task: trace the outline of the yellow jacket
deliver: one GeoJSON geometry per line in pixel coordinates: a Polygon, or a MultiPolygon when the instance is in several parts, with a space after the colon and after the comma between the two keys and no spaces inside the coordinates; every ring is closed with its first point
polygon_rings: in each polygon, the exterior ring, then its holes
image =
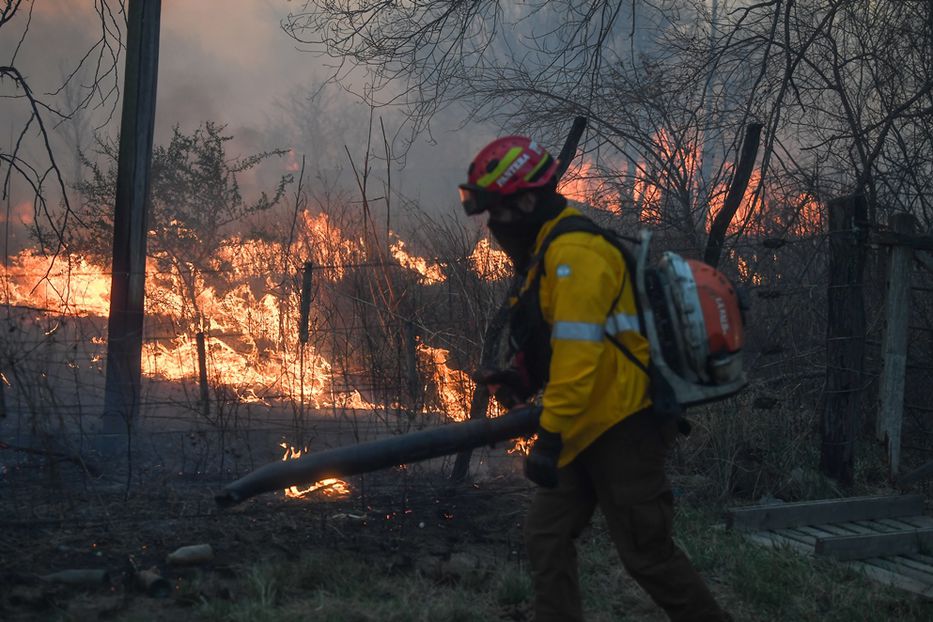
{"type": "MultiPolygon", "coordinates": [[[[585,232],[569,232],[555,238],[550,244],[543,259],[545,271],[540,280],[539,298],[542,316],[551,329],[549,379],[544,389],[540,425],[546,430],[562,434],[563,447],[558,466],[565,466],[608,429],[628,416],[649,406],[647,375],[604,336],[607,330],[613,334],[643,363],[647,365],[649,352],[647,340],[639,333],[633,275],[628,274],[626,264],[619,250],[601,236],[585,232]],[[610,313],[610,307],[618,296],[618,300],[610,313]]],[[[549,233],[560,220],[581,212],[568,206],[558,216],[544,224],[538,234],[533,255],[537,254],[549,233]]],[[[536,269],[532,267],[523,285],[523,292],[534,282],[536,269]]]]}

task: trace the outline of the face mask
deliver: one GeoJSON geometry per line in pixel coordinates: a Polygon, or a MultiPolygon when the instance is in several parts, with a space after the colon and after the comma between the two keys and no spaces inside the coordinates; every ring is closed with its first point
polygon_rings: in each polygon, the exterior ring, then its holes
{"type": "Polygon", "coordinates": [[[538,233],[545,222],[557,216],[566,206],[566,199],[561,195],[555,192],[540,193],[537,206],[531,214],[524,214],[517,220],[510,222],[488,222],[487,226],[491,234],[497,242],[511,259],[517,271],[524,273],[530,262],[534,246],[538,233]]]}
{"type": "Polygon", "coordinates": [[[540,226],[533,226],[523,220],[515,222],[488,222],[487,226],[492,236],[512,261],[517,271],[524,272],[530,261],[533,248],[540,226]]]}

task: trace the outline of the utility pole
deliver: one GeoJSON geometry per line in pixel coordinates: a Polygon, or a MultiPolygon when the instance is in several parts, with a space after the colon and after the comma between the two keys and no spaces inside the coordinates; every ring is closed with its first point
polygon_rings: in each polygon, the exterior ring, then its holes
{"type": "Polygon", "coordinates": [[[147,216],[157,83],[161,0],[128,0],[125,71],[115,207],[111,297],[109,318],[105,394],[101,450],[113,454],[122,440],[127,448],[139,416],[141,363],[146,253],[147,216]]]}

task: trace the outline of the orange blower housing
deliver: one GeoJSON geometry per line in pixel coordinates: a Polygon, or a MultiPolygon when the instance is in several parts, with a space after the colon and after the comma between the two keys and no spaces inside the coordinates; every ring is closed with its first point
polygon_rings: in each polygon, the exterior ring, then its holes
{"type": "Polygon", "coordinates": [[[706,264],[695,260],[686,260],[695,280],[707,336],[708,348],[708,355],[715,360],[727,358],[740,352],[744,346],[744,327],[739,297],[735,289],[723,274],[706,264]]]}
{"type": "Polygon", "coordinates": [[[670,385],[678,402],[684,407],[722,399],[741,390],[748,383],[743,367],[744,327],[741,301],[737,291],[724,275],[710,266],[698,261],[685,259],[676,253],[663,252],[656,265],[648,265],[648,251],[651,233],[643,230],[636,265],[636,287],[644,316],[645,331],[651,351],[652,363],[670,385]]]}

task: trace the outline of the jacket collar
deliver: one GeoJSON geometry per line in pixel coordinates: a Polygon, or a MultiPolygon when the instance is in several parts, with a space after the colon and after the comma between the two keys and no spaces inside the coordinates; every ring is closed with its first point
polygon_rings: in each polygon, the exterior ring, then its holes
{"type": "Polygon", "coordinates": [[[570,216],[583,216],[582,212],[568,205],[558,215],[544,223],[541,227],[537,235],[532,255],[535,256],[540,250],[543,243],[558,222],[570,216]]]}

